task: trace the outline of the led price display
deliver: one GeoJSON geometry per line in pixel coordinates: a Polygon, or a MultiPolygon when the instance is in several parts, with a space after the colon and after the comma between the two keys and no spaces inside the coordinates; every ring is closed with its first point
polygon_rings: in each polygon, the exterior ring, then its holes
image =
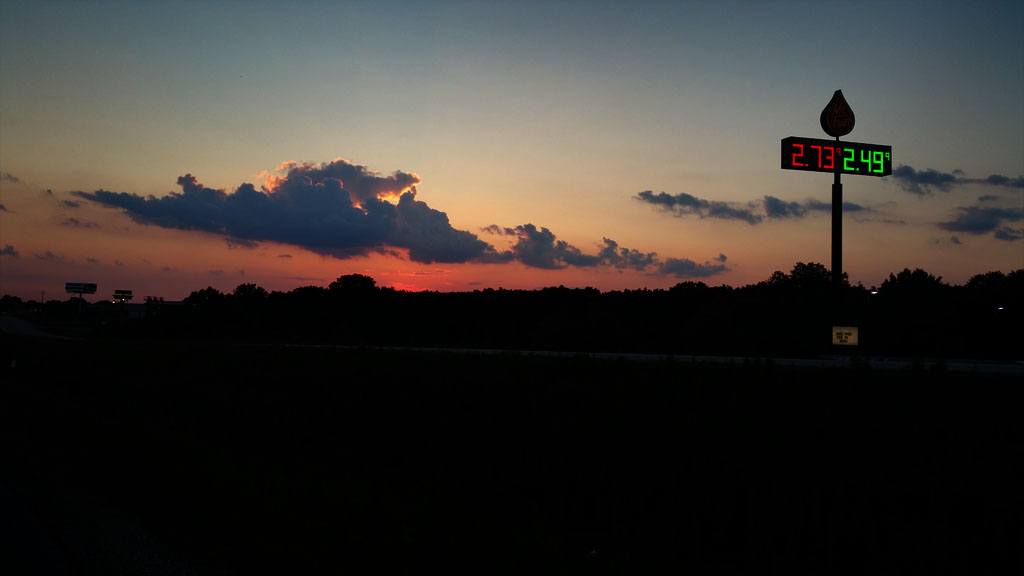
{"type": "Polygon", "coordinates": [[[875,176],[881,177],[892,174],[891,146],[874,144],[796,137],[791,136],[782,140],[781,149],[781,169],[875,176]]]}

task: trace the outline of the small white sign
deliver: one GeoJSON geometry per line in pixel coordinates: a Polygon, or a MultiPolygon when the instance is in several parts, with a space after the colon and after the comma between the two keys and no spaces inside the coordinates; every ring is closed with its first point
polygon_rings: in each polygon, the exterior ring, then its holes
{"type": "Polygon", "coordinates": [[[854,346],[858,345],[858,327],[833,326],[832,333],[832,345],[854,346]]]}

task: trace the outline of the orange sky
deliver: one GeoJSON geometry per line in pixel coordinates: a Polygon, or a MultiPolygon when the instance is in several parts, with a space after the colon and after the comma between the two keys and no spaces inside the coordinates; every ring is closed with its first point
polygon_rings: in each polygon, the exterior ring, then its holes
{"type": "Polygon", "coordinates": [[[102,298],[116,288],[175,300],[208,285],[227,292],[243,282],[283,291],[360,272],[395,287],[448,290],[592,286],[600,289],[663,288],[688,280],[742,287],[806,261],[830,265],[830,175],[779,169],[779,142],[787,136],[822,137],[818,114],[838,88],[857,115],[851,141],[892,145],[894,174],[883,178],[845,176],[844,266],[852,282],[872,286],[905,268],[921,268],[951,283],[964,283],[975,274],[1024,268],[1024,47],[1018,39],[1024,4],[1008,2],[860,3],[742,2],[449,2],[341,3],[265,2],[240,11],[232,4],[0,2],[0,291],[24,298],[61,297],[67,281],[97,282],[102,298]],[[355,213],[339,191],[294,190],[290,201],[229,197],[248,182],[256,193],[297,166],[325,166],[340,156],[365,173],[368,188],[346,180],[347,193],[385,199],[376,216],[355,213]],[[648,267],[601,255],[607,237],[634,258],[657,255],[648,267]],[[179,200],[178,179],[188,174],[205,188],[179,200]],[[414,202],[396,206],[410,174],[418,177],[414,202]],[[370,177],[399,179],[376,197],[370,177]],[[671,206],[639,198],[645,190],[671,198],[671,206]],[[849,13],[874,14],[869,25],[849,13]]]}

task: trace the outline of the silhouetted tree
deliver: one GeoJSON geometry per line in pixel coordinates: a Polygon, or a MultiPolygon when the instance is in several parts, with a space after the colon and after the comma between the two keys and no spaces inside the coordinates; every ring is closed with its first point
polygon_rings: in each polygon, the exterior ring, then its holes
{"type": "Polygon", "coordinates": [[[233,297],[245,301],[260,301],[265,300],[268,296],[268,292],[263,288],[253,283],[244,283],[237,286],[233,293],[233,297]]]}
{"type": "Polygon", "coordinates": [[[889,278],[883,281],[879,289],[879,294],[890,295],[920,297],[933,295],[950,288],[948,284],[943,283],[941,277],[934,276],[919,268],[912,271],[907,268],[895,275],[890,273],[889,278]]]}
{"type": "Polygon", "coordinates": [[[183,301],[184,304],[192,306],[216,306],[222,304],[225,298],[224,294],[211,286],[191,293],[183,301]]]}
{"type": "Polygon", "coordinates": [[[328,289],[331,293],[352,294],[361,294],[372,293],[376,291],[376,281],[371,277],[360,274],[350,274],[341,276],[333,282],[329,284],[328,289]]]}

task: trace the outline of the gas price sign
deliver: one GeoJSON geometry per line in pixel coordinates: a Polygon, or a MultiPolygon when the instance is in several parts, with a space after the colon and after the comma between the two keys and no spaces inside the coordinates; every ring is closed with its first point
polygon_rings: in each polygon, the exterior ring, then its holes
{"type": "Polygon", "coordinates": [[[798,137],[791,136],[783,139],[781,145],[781,169],[875,176],[880,177],[892,174],[891,146],[883,145],[798,137]]]}

